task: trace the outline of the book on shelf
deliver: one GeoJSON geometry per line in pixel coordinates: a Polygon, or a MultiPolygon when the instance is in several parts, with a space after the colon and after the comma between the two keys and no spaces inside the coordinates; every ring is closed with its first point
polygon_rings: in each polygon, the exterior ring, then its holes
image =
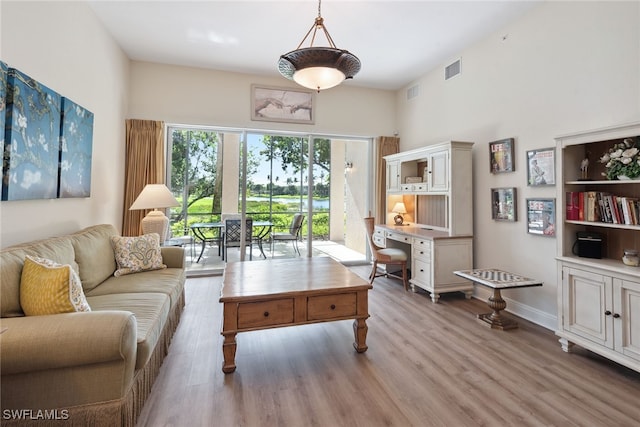
{"type": "Polygon", "coordinates": [[[595,191],[586,192],[586,198],[585,221],[600,221],[600,206],[597,200],[595,191]]]}
{"type": "Polygon", "coordinates": [[[579,220],[579,192],[570,191],[572,192],[567,192],[566,197],[566,220],[579,220]]]}

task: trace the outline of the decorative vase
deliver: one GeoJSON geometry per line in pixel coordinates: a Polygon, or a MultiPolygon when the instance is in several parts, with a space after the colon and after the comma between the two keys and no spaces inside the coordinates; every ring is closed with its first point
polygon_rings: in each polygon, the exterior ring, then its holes
{"type": "Polygon", "coordinates": [[[637,250],[627,249],[624,250],[624,256],[623,254],[622,260],[625,265],[632,266],[636,267],[640,265],[640,257],[637,250]]]}

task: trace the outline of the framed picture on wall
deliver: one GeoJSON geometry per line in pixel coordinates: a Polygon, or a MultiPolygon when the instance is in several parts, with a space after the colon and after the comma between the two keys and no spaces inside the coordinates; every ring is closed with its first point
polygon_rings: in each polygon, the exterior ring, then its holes
{"type": "Polygon", "coordinates": [[[515,171],[514,158],[514,138],[510,138],[492,142],[489,143],[490,159],[490,172],[493,174],[509,172],[515,171]]]}
{"type": "Polygon", "coordinates": [[[529,186],[534,186],[555,185],[555,147],[547,148],[535,150],[527,151],[527,182],[529,186]]]}
{"type": "Polygon", "coordinates": [[[492,188],[491,191],[492,213],[492,219],[498,221],[509,221],[514,222],[517,220],[516,197],[516,188],[492,188]]]}
{"type": "Polygon", "coordinates": [[[527,233],[550,237],[555,237],[555,211],[556,207],[554,198],[532,198],[526,199],[527,217],[527,233]]]}
{"type": "Polygon", "coordinates": [[[251,85],[251,120],[263,121],[280,122],[306,124],[314,124],[315,102],[315,93],[310,90],[251,85]]]}

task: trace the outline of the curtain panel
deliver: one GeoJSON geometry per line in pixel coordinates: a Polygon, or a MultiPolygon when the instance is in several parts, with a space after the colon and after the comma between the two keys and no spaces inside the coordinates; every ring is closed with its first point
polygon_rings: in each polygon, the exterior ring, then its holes
{"type": "Polygon", "coordinates": [[[165,173],[164,146],[164,133],[165,125],[163,121],[126,119],[126,128],[125,170],[124,191],[123,222],[122,236],[140,236],[140,223],[149,210],[128,210],[144,187],[148,184],[164,183],[165,173]]]}
{"type": "Polygon", "coordinates": [[[377,155],[376,156],[376,170],[375,197],[375,223],[380,224],[386,223],[386,162],[382,157],[392,154],[398,153],[400,148],[399,144],[400,140],[398,137],[382,136],[376,138],[377,155]]]}

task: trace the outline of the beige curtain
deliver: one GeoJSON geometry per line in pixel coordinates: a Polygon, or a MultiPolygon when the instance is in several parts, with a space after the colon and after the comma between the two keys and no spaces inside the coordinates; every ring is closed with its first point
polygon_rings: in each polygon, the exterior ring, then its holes
{"type": "Polygon", "coordinates": [[[399,153],[399,145],[400,139],[397,137],[381,136],[376,139],[377,152],[376,165],[377,177],[375,187],[375,215],[376,223],[383,224],[386,222],[386,163],[382,156],[399,153]]]}
{"type": "Polygon", "coordinates": [[[144,187],[148,184],[164,183],[165,173],[164,146],[164,122],[158,121],[127,119],[126,124],[126,146],[123,218],[122,236],[140,236],[140,222],[149,211],[143,210],[130,211],[129,209],[144,187]]]}

